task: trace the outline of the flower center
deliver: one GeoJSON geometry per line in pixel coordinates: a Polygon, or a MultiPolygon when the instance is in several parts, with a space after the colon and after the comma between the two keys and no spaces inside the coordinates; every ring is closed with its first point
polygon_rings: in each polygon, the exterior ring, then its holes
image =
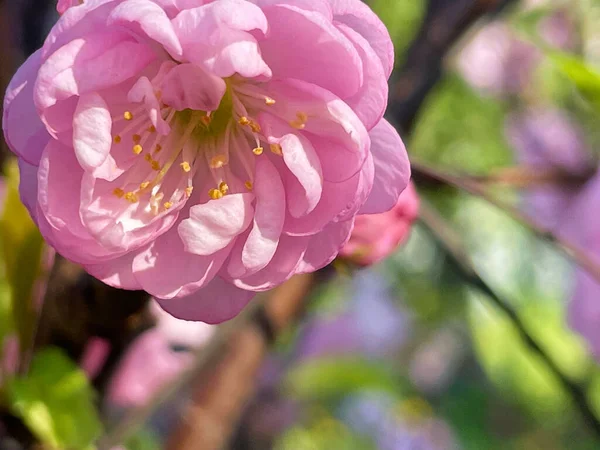
{"type": "MultiPolygon", "coordinates": [[[[132,205],[143,202],[145,211],[157,215],[183,202],[192,195],[195,183],[205,181],[195,177],[197,171],[207,166],[215,185],[207,191],[209,198],[216,201],[229,193],[253,189],[255,175],[253,158],[263,155],[265,138],[254,114],[274,106],[277,101],[265,94],[260,85],[237,80],[227,79],[227,88],[217,109],[213,111],[200,111],[188,109],[178,111],[163,102],[153,121],[152,114],[147,111],[147,105],[123,112],[122,116],[113,120],[113,125],[124,120],[125,124],[114,138],[113,144],[125,147],[129,144],[134,156],[141,159],[133,162],[132,168],[117,180],[119,185],[112,193],[132,205]],[[156,132],[162,120],[171,131],[164,134],[156,132]],[[235,160],[235,171],[229,166],[235,160]]],[[[307,113],[299,112],[287,123],[298,131],[304,128],[308,118],[307,113]]],[[[278,144],[271,144],[267,147],[275,154],[282,156],[282,147],[278,144]]],[[[160,103],[161,91],[156,90],[155,95],[160,103]]]]}

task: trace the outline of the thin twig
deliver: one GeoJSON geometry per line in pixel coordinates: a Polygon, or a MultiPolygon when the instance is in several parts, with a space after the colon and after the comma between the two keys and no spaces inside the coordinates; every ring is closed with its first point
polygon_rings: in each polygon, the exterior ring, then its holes
{"type": "Polygon", "coordinates": [[[600,438],[600,421],[594,413],[584,388],[570,379],[563,373],[556,363],[530,334],[515,309],[499,294],[494,291],[483,279],[468,255],[460,238],[454,229],[422,198],[420,209],[420,221],[452,261],[456,263],[464,280],[485,294],[490,301],[499,309],[504,312],[518,332],[523,341],[547,366],[570,396],[575,406],[591,430],[600,438]]]}
{"type": "Polygon", "coordinates": [[[584,269],[600,283],[600,266],[585,252],[575,245],[569,242],[557,235],[550,229],[539,224],[514,206],[496,198],[485,190],[480,183],[431,167],[413,159],[411,163],[413,176],[416,178],[432,180],[451,186],[469,193],[483,199],[502,210],[508,215],[528,228],[541,238],[551,243],[561,250],[579,266],[584,269]]]}

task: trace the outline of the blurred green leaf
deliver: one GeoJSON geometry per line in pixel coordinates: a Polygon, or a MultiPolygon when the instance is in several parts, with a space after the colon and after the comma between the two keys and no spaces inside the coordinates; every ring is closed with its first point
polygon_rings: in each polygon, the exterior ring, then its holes
{"type": "MultiPolygon", "coordinates": [[[[0,216],[1,264],[4,268],[7,284],[10,291],[10,301],[0,299],[0,315],[4,312],[12,314],[13,318],[13,324],[18,334],[22,351],[28,350],[31,346],[31,341],[35,324],[36,314],[33,299],[33,292],[35,281],[40,275],[40,264],[43,247],[43,239],[20,200],[19,193],[19,177],[16,162],[12,162],[8,167],[6,180],[7,188],[4,210],[0,216]]],[[[8,319],[0,319],[0,324],[8,319]]]]}
{"type": "MultiPolygon", "coordinates": [[[[567,398],[560,383],[533,351],[524,344],[511,322],[497,310],[490,306],[483,300],[472,302],[469,318],[477,355],[488,376],[502,392],[510,395],[516,403],[520,404],[538,418],[550,423],[554,421],[564,421],[565,411],[569,410],[567,398]]],[[[587,356],[579,341],[563,324],[562,310],[556,303],[526,303],[518,310],[533,337],[538,340],[563,371],[573,378],[583,377],[587,367],[587,356]]]]}
{"type": "Polygon", "coordinates": [[[380,361],[373,361],[357,358],[331,358],[327,357],[302,363],[288,373],[285,386],[292,395],[305,398],[329,398],[343,396],[353,392],[372,389],[387,392],[391,394],[398,392],[399,386],[398,377],[390,367],[380,361]]]}
{"type": "Polygon", "coordinates": [[[125,446],[126,450],[160,450],[161,448],[160,443],[157,436],[148,429],[144,429],[126,441],[125,446]]]}
{"type": "Polygon", "coordinates": [[[596,110],[600,111],[600,72],[586,63],[584,60],[577,56],[569,54],[555,52],[548,55],[550,59],[555,65],[574,85],[578,91],[596,110]]]}
{"type": "Polygon", "coordinates": [[[29,372],[26,377],[14,379],[6,386],[13,413],[19,416],[41,442],[51,448],[81,450],[93,448],[93,442],[100,435],[102,428],[94,402],[95,393],[83,371],[58,348],[46,348],[34,356],[29,372]]]}

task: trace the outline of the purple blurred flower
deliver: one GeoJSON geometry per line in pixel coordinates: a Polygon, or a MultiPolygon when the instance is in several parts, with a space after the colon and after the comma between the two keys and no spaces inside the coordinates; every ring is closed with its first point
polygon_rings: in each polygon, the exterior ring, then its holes
{"type": "Polygon", "coordinates": [[[558,9],[545,18],[540,21],[538,29],[538,33],[547,44],[555,48],[562,50],[571,50],[575,47],[576,43],[574,24],[566,9],[558,9]]]}
{"type": "Polygon", "coordinates": [[[499,22],[494,22],[482,28],[468,44],[462,50],[457,60],[458,69],[467,82],[476,88],[486,93],[496,95],[508,95],[521,93],[531,82],[532,74],[540,58],[540,53],[534,46],[516,38],[507,25],[499,22]]]}
{"type": "MultiPolygon", "coordinates": [[[[506,124],[506,134],[515,151],[518,163],[533,168],[555,170],[569,176],[584,178],[590,171],[592,166],[591,153],[585,142],[583,133],[579,126],[563,111],[555,109],[541,109],[537,108],[517,113],[509,117],[506,124]]],[[[529,190],[526,196],[527,212],[541,224],[551,228],[559,226],[565,217],[565,212],[579,194],[583,185],[560,183],[562,184],[549,184],[529,190]]]]}
{"type": "Polygon", "coordinates": [[[316,358],[332,355],[357,354],[364,353],[370,356],[383,356],[399,346],[406,336],[408,323],[408,318],[395,304],[389,293],[389,286],[385,279],[375,271],[365,270],[357,273],[353,281],[353,289],[354,295],[346,311],[335,317],[318,317],[309,322],[298,346],[298,354],[300,359],[316,358]]]}

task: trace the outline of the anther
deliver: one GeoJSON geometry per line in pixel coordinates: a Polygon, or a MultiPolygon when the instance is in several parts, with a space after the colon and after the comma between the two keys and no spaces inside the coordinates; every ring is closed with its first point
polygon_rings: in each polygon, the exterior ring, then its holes
{"type": "Polygon", "coordinates": [[[210,163],[210,167],[214,169],[220,168],[224,166],[227,163],[225,155],[216,155],[211,159],[210,163]]]}
{"type": "Polygon", "coordinates": [[[122,140],[121,136],[120,135],[116,135],[114,138],[114,143],[119,144],[122,140]]]}
{"type": "Polygon", "coordinates": [[[139,143],[141,140],[141,136],[138,134],[134,134],[133,136],[132,134],[132,139],[134,143],[139,143]]]}
{"type": "Polygon", "coordinates": [[[187,173],[191,171],[191,167],[189,163],[190,162],[185,161],[179,165],[181,166],[181,167],[183,171],[187,173]]]}
{"type": "Polygon", "coordinates": [[[219,199],[223,197],[223,193],[220,190],[216,189],[213,189],[209,190],[209,197],[214,200],[215,200],[219,199]]]}
{"type": "Polygon", "coordinates": [[[249,126],[253,132],[257,133],[261,131],[261,128],[259,124],[253,121],[250,121],[249,126]]]}
{"type": "Polygon", "coordinates": [[[158,171],[161,169],[160,164],[158,161],[154,160],[151,162],[151,166],[153,170],[158,171]]]}
{"type": "Polygon", "coordinates": [[[223,181],[219,185],[219,190],[224,196],[229,191],[229,187],[227,183],[223,181]]]}
{"type": "Polygon", "coordinates": [[[150,154],[146,154],[144,157],[145,160],[150,163],[152,162],[152,156],[150,154]]]}
{"type": "Polygon", "coordinates": [[[262,154],[264,150],[263,147],[257,147],[252,150],[253,154],[257,156],[263,155],[262,154]]]}
{"type": "Polygon", "coordinates": [[[143,190],[147,188],[150,184],[150,182],[149,181],[145,181],[140,184],[140,189],[143,190]]]}
{"type": "Polygon", "coordinates": [[[253,183],[249,180],[245,182],[245,186],[247,190],[251,191],[253,188],[253,183]]]}
{"type": "MultiPolygon", "coordinates": [[[[141,154],[143,150],[143,147],[141,145],[137,144],[133,146],[133,153],[135,153],[137,155],[141,154]]],[[[148,154],[147,156],[149,156],[148,154]]]]}
{"type": "Polygon", "coordinates": [[[250,124],[250,120],[247,117],[243,116],[238,120],[238,122],[239,124],[244,126],[250,124]]]}
{"type": "Polygon", "coordinates": [[[124,119],[128,121],[132,120],[133,118],[133,114],[129,111],[125,111],[123,115],[124,119]]]}
{"type": "Polygon", "coordinates": [[[125,199],[130,202],[132,203],[136,203],[139,200],[137,195],[133,192],[129,192],[125,194],[125,199]]]}
{"type": "Polygon", "coordinates": [[[156,131],[156,127],[153,125],[151,125],[147,130],[151,133],[157,132],[156,131]]]}
{"type": "Polygon", "coordinates": [[[304,129],[307,121],[308,121],[308,117],[306,113],[299,111],[301,112],[297,112],[296,116],[297,118],[293,120],[292,120],[288,123],[293,127],[300,130],[304,129]]]}
{"type": "Polygon", "coordinates": [[[193,191],[193,186],[190,186],[185,189],[185,193],[188,198],[192,196],[191,195],[193,191]]]}
{"type": "Polygon", "coordinates": [[[168,210],[169,209],[173,206],[173,203],[171,202],[165,202],[163,206],[164,206],[164,208],[168,210]]]}
{"type": "Polygon", "coordinates": [[[204,125],[209,126],[212,120],[211,116],[205,115],[207,116],[202,116],[200,119],[204,125]]]}
{"type": "Polygon", "coordinates": [[[125,194],[124,190],[120,188],[116,188],[115,190],[114,188],[113,194],[119,198],[122,198],[125,194]]]}
{"type": "Polygon", "coordinates": [[[275,104],[277,102],[272,98],[267,96],[266,95],[265,100],[266,105],[271,106],[275,104]]]}
{"type": "Polygon", "coordinates": [[[159,144],[157,144],[154,151],[155,153],[159,153],[162,149],[162,146],[159,144]]]}
{"type": "Polygon", "coordinates": [[[270,144],[270,148],[271,152],[277,155],[281,156],[282,154],[282,148],[280,144],[270,144]]]}

